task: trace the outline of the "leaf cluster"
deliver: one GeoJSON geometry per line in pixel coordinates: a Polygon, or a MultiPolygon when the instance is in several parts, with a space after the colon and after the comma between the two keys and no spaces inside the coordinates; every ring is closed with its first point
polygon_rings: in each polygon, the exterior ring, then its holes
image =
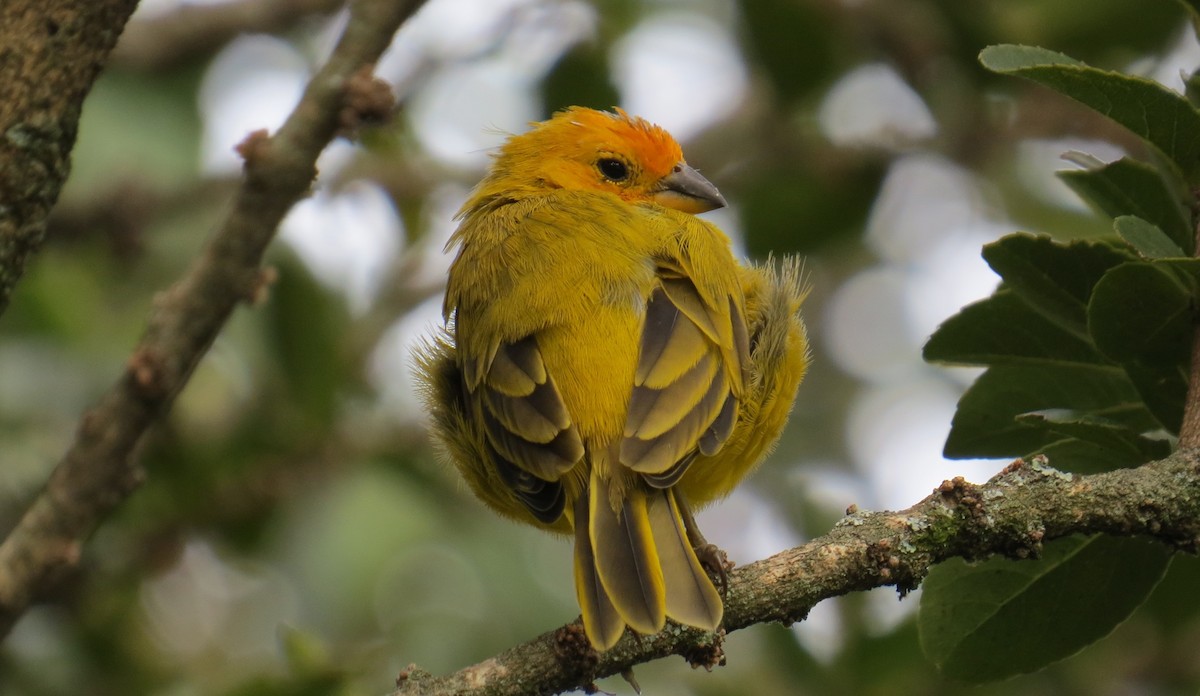
{"type": "MultiPolygon", "coordinates": [[[[1200,283],[1200,260],[1196,259],[1194,192],[1200,184],[1200,111],[1187,98],[1146,79],[1095,68],[1060,53],[1025,46],[1003,45],[985,48],[979,59],[991,72],[1024,77],[1078,101],[1123,126],[1145,144],[1145,158],[1127,156],[1107,164],[1077,152],[1066,156],[1083,168],[1059,173],[1068,186],[1113,222],[1108,238],[1059,240],[1046,235],[1014,233],[984,247],[983,256],[1002,281],[991,296],[962,310],[939,328],[924,347],[925,360],[942,364],[983,366],[985,370],[961,398],[944,451],[951,458],[1047,455],[1058,470],[1087,473],[1130,467],[1167,456],[1178,445],[1187,394],[1195,305],[1200,283]]],[[[953,562],[937,567],[926,580],[919,623],[925,653],[948,676],[980,683],[1040,669],[1106,636],[1139,606],[1165,575],[1172,556],[1167,549],[1140,539],[1068,538],[1046,546],[1038,561],[995,559],[976,564],[953,562]]]]}

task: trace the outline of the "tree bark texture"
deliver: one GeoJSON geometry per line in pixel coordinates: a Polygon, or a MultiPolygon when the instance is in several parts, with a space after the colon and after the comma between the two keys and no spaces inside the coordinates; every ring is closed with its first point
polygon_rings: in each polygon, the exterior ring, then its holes
{"type": "Polygon", "coordinates": [[[43,244],[46,218],[57,199],[70,169],[70,154],[76,139],[82,104],[137,4],[136,0],[3,0],[0,4],[0,315],[7,307],[9,299],[30,258],[43,244]]]}

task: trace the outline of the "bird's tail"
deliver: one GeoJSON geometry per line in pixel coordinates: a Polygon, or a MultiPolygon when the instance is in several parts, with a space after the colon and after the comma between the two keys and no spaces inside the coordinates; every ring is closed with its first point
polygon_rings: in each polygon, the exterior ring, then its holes
{"type": "Polygon", "coordinates": [[[714,631],[721,621],[723,610],[722,599],[698,559],[686,530],[680,508],[684,503],[673,489],[627,489],[616,508],[610,501],[609,488],[612,482],[600,477],[593,468],[587,491],[576,500],[574,510],[576,587],[586,633],[597,650],[608,650],[620,639],[626,625],[639,633],[650,635],[662,630],[666,618],[705,630],[714,631]]]}

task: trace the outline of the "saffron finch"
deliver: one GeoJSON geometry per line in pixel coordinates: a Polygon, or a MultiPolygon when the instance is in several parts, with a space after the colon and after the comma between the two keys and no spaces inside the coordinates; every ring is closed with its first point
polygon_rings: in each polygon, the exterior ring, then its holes
{"type": "Polygon", "coordinates": [[[726,205],[718,190],[685,162],[680,147],[664,129],[617,109],[614,113],[571,107],[506,140],[489,171],[459,212],[460,225],[447,246],[458,251],[450,270],[444,308],[446,330],[417,351],[417,364],[436,443],[480,500],[503,516],[574,537],[575,586],[586,634],[596,650],[608,650],[629,627],[642,635],[660,632],[667,618],[712,632],[722,621],[723,600],[708,570],[723,578],[725,561],[697,530],[690,510],[728,494],[774,445],[789,415],[796,390],[808,366],[808,346],[799,310],[805,293],[797,260],[785,260],[779,268],[738,264],[724,233],[694,215],[726,205]]]}

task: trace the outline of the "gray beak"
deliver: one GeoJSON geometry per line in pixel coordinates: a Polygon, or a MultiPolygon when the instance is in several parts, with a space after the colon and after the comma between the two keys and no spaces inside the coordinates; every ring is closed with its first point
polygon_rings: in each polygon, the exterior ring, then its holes
{"type": "Polygon", "coordinates": [[[666,207],[694,214],[705,212],[726,206],[728,204],[716,187],[693,168],[682,162],[677,164],[673,172],[661,180],[661,190],[653,196],[655,201],[666,207]]]}

